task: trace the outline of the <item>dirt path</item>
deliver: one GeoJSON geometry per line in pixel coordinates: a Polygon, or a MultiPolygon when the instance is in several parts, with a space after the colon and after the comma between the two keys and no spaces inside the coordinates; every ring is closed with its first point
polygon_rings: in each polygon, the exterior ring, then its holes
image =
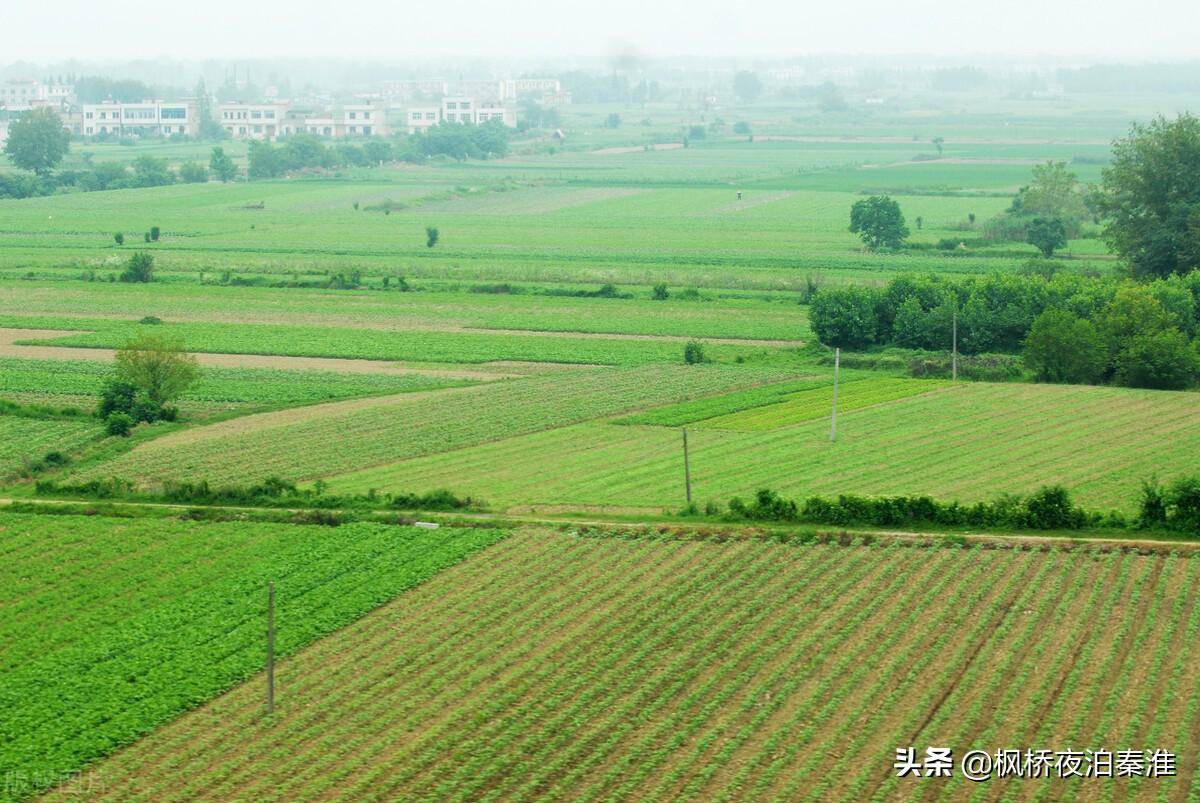
{"type": "Polygon", "coordinates": [[[661,151],[681,149],[683,147],[682,143],[657,143],[647,146],[642,145],[638,146],[608,147],[590,151],[595,155],[615,155],[633,153],[647,151],[661,151]]]}
{"type": "MultiPolygon", "coordinates": [[[[403,375],[412,374],[450,378],[475,379],[489,381],[522,376],[528,372],[441,368],[408,367],[401,363],[380,360],[213,353],[196,353],[201,366],[319,371],[338,373],[357,373],[403,375]]],[[[81,334],[76,331],[28,329],[0,329],[0,357],[15,357],[35,359],[80,360],[111,362],[115,353],[113,349],[31,345],[18,345],[15,341],[57,338],[81,334]]]]}

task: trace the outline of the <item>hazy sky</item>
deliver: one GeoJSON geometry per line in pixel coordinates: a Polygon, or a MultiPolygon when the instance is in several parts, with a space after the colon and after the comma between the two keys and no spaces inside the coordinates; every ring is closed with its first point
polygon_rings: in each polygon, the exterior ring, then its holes
{"type": "Polygon", "coordinates": [[[814,53],[879,54],[947,54],[967,59],[978,54],[1083,55],[1105,59],[1164,59],[1200,57],[1200,2],[1193,0],[998,0],[989,3],[942,0],[761,0],[593,0],[365,0],[315,3],[292,0],[54,0],[0,0],[0,64],[22,59],[44,64],[72,58],[123,61],[142,58],[244,58],[314,56],[403,62],[430,53],[558,58],[566,56],[604,57],[622,42],[649,56],[675,55],[787,56],[814,53]]]}

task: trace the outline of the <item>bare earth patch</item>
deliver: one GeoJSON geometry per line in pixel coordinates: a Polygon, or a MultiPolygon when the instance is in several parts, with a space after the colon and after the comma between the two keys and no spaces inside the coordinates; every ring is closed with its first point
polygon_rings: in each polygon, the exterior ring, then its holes
{"type": "MultiPolygon", "coordinates": [[[[449,368],[410,367],[402,363],[379,360],[266,355],[199,353],[195,355],[202,366],[320,371],[351,373],[402,375],[414,374],[440,377],[496,380],[523,375],[523,373],[449,368]]],[[[0,329],[0,356],[39,359],[112,361],[115,352],[111,349],[26,345],[17,345],[16,340],[49,339],[80,334],[74,331],[26,329],[0,329]]]]}

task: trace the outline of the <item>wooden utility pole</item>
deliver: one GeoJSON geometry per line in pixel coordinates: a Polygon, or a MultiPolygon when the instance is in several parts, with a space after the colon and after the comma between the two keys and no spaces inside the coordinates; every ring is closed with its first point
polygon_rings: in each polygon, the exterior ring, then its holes
{"type": "Polygon", "coordinates": [[[268,714],[273,713],[274,703],[274,646],[275,636],[274,613],[274,599],[275,595],[273,582],[270,582],[268,592],[268,622],[267,655],[267,702],[268,714]]]}
{"type": "Polygon", "coordinates": [[[690,470],[687,428],[683,428],[682,432],[683,436],[683,448],[685,479],[685,487],[686,501],[690,506],[692,499],[690,477],[690,470]]]}
{"type": "Polygon", "coordinates": [[[840,347],[835,349],[835,367],[833,387],[830,439],[831,443],[836,441],[837,417],[838,384],[840,371],[840,347]]]}
{"type": "Polygon", "coordinates": [[[958,358],[957,347],[957,312],[955,309],[952,319],[952,381],[957,379],[958,358]]]}

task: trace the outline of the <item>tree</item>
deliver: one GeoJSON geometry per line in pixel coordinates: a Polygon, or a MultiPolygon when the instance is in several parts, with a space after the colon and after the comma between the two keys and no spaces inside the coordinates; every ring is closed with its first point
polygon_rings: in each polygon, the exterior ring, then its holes
{"type": "Polygon", "coordinates": [[[1193,385],[1200,370],[1200,358],[1194,346],[1179,329],[1170,329],[1156,333],[1134,336],[1116,358],[1114,378],[1117,383],[1131,387],[1174,390],[1185,389],[1193,385]]]}
{"type": "Polygon", "coordinates": [[[440,235],[438,228],[434,227],[426,227],[427,243],[427,248],[433,248],[438,242],[440,235]]]}
{"type": "Polygon", "coordinates": [[[859,235],[868,248],[872,250],[883,248],[900,248],[909,232],[898,204],[887,196],[873,196],[854,203],[851,210],[851,220],[850,231],[859,235]]]}
{"type": "Polygon", "coordinates": [[[1038,248],[1047,259],[1052,257],[1055,250],[1067,246],[1067,240],[1066,229],[1062,221],[1056,218],[1043,218],[1039,217],[1030,221],[1026,228],[1026,241],[1038,248]]]}
{"type": "Polygon", "coordinates": [[[1129,136],[1114,143],[1110,166],[1103,171],[1098,209],[1105,219],[1104,236],[1110,247],[1128,262],[1136,277],[1160,277],[1192,271],[1200,265],[1200,118],[1184,113],[1171,122],[1162,116],[1146,125],[1133,124],[1129,136]]]}
{"type": "Polygon", "coordinates": [[[204,183],[208,181],[209,169],[203,165],[194,161],[189,161],[180,165],[179,172],[179,176],[182,181],[186,183],[204,183]]]}
{"type": "Polygon", "coordinates": [[[660,283],[653,286],[652,297],[655,300],[667,300],[669,297],[669,293],[668,286],[664,283],[660,283]]]}
{"type": "Polygon", "coordinates": [[[739,100],[746,102],[750,102],[754,100],[761,94],[762,86],[760,81],[756,73],[745,70],[741,70],[736,73],[734,77],[733,84],[734,91],[739,100]]]}
{"type": "Polygon", "coordinates": [[[1034,372],[1037,381],[1077,384],[1095,383],[1103,377],[1107,362],[1107,353],[1103,339],[1093,324],[1064,310],[1050,309],[1041,314],[1034,322],[1025,343],[1025,365],[1034,372]]]}
{"type": "Polygon", "coordinates": [[[135,160],[133,164],[135,185],[139,187],[152,187],[168,185],[175,183],[175,175],[170,169],[166,159],[158,158],[147,155],[143,155],[135,160]]]}
{"type": "Polygon", "coordinates": [[[193,384],[199,375],[199,366],[195,357],[185,351],[180,340],[156,334],[140,334],[117,350],[115,357],[116,381],[128,384],[135,389],[138,399],[146,401],[160,410],[176,399],[193,384]]]}
{"type": "Polygon", "coordinates": [[[225,130],[213,116],[211,98],[207,90],[204,80],[200,79],[197,84],[194,91],[196,98],[197,118],[199,122],[198,134],[201,139],[223,139],[227,134],[225,130]]]}
{"type": "Polygon", "coordinates": [[[936,136],[931,139],[931,143],[936,147],[939,157],[943,155],[945,139],[941,136],[936,136]]]}
{"type": "Polygon", "coordinates": [[[878,293],[868,288],[855,286],[825,289],[816,293],[810,305],[810,325],[820,342],[828,346],[846,348],[865,348],[875,341],[877,328],[876,309],[878,293]]]}
{"type": "Polygon", "coordinates": [[[695,340],[691,340],[685,344],[683,355],[685,364],[691,365],[705,362],[706,358],[704,353],[703,344],[695,340]]]}
{"type": "Polygon", "coordinates": [[[10,124],[4,150],[15,166],[41,176],[48,175],[62,160],[68,151],[70,134],[63,128],[62,119],[49,106],[28,111],[18,120],[10,124]]]}
{"type": "Polygon", "coordinates": [[[221,182],[226,183],[236,177],[237,169],[232,159],[225,153],[221,147],[214,147],[211,152],[210,158],[209,169],[221,182]]]}
{"type": "Polygon", "coordinates": [[[615,113],[610,113],[605,120],[605,127],[611,129],[616,129],[620,127],[621,123],[621,118],[619,114],[615,113]]]}
{"type": "Polygon", "coordinates": [[[154,259],[151,254],[140,251],[134,253],[130,258],[125,269],[119,277],[120,281],[128,283],[148,283],[153,281],[154,265],[154,259]]]}
{"type": "Polygon", "coordinates": [[[735,134],[744,135],[748,135],[752,133],[752,128],[749,122],[745,121],[738,121],[733,124],[732,130],[735,134]]]}
{"type": "Polygon", "coordinates": [[[248,155],[248,177],[252,179],[267,179],[277,177],[283,173],[284,165],[279,153],[270,143],[263,141],[250,141],[248,155]]]}

